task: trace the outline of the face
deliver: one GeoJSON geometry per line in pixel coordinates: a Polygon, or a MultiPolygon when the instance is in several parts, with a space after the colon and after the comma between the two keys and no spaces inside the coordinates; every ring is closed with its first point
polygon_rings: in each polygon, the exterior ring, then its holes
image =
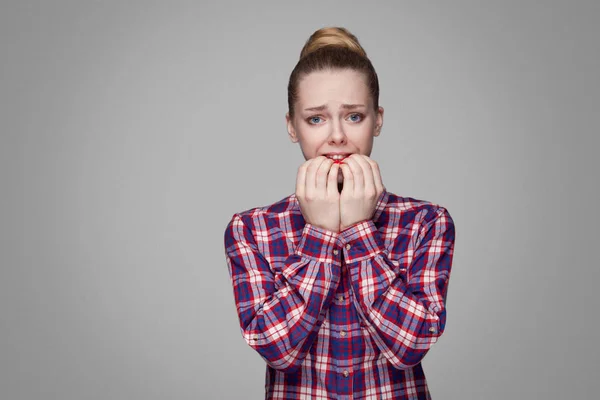
{"type": "MultiPolygon", "coordinates": [[[[379,135],[383,120],[383,108],[379,107],[376,113],[373,107],[373,100],[370,94],[363,74],[352,70],[334,70],[313,72],[301,80],[298,87],[298,99],[294,107],[294,119],[286,113],[286,119],[289,136],[293,143],[299,143],[305,159],[308,160],[323,155],[338,159],[341,156],[333,156],[333,153],[341,153],[343,157],[354,153],[370,156],[372,149],[374,137],[379,135]]],[[[338,176],[338,182],[342,183],[343,177],[340,169],[338,176]]]]}

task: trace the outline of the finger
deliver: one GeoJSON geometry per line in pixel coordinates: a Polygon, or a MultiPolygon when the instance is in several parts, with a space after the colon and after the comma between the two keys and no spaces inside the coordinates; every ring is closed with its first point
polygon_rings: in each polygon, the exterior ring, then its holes
{"type": "Polygon", "coordinates": [[[370,158],[367,159],[370,164],[371,164],[371,168],[373,172],[374,180],[377,193],[381,193],[385,191],[386,190],[382,180],[381,175],[380,169],[377,162],[370,158]]]}
{"type": "Polygon", "coordinates": [[[356,155],[355,160],[360,166],[362,168],[364,180],[364,195],[368,197],[376,197],[377,195],[376,189],[373,172],[370,163],[366,160],[370,159],[365,155],[356,155]]]}
{"type": "Polygon", "coordinates": [[[303,198],[305,195],[306,173],[307,171],[308,161],[302,164],[298,169],[298,171],[296,179],[296,197],[303,198]]]}
{"type": "Polygon", "coordinates": [[[333,160],[326,158],[320,165],[317,171],[316,176],[316,187],[318,191],[325,193],[327,188],[328,173],[330,170],[333,163],[333,160]]]}
{"type": "Polygon", "coordinates": [[[327,158],[323,156],[320,156],[310,160],[307,169],[305,185],[306,191],[306,195],[312,197],[316,190],[316,174],[320,166],[327,158]]]}
{"type": "Polygon", "coordinates": [[[354,177],[350,168],[346,163],[347,162],[343,162],[339,164],[339,165],[342,171],[343,177],[343,187],[342,192],[347,193],[353,194],[354,192],[354,188],[355,184],[354,181],[354,177]]]}
{"type": "Polygon", "coordinates": [[[364,192],[364,174],[361,167],[356,160],[357,155],[353,154],[345,159],[344,162],[348,166],[352,173],[353,179],[353,189],[352,193],[358,194],[364,192]]]}
{"type": "Polygon", "coordinates": [[[340,165],[339,163],[333,163],[329,171],[327,181],[327,193],[328,197],[330,197],[338,194],[337,178],[339,173],[340,165]]]}

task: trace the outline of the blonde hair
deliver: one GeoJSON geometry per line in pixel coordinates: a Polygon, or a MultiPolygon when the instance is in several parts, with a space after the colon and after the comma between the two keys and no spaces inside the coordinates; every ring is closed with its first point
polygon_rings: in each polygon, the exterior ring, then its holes
{"type": "Polygon", "coordinates": [[[316,71],[342,69],[351,69],[363,73],[372,98],[375,112],[378,108],[379,86],[377,74],[364,49],[360,44],[356,36],[343,27],[325,27],[314,32],[306,42],[300,54],[300,59],[291,73],[288,85],[288,109],[290,116],[294,116],[294,106],[298,97],[298,84],[301,79],[312,72],[316,71]]]}
{"type": "Polygon", "coordinates": [[[325,27],[314,32],[309,38],[301,51],[300,58],[302,58],[314,51],[326,46],[338,46],[347,48],[356,52],[364,57],[368,56],[356,37],[344,27],[325,27]]]}

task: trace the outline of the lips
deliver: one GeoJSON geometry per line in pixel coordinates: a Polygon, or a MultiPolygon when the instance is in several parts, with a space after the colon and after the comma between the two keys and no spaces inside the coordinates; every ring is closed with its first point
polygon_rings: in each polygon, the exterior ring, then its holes
{"type": "Polygon", "coordinates": [[[343,162],[343,160],[349,156],[351,154],[325,154],[326,157],[333,160],[335,164],[336,163],[339,164],[343,162]]]}

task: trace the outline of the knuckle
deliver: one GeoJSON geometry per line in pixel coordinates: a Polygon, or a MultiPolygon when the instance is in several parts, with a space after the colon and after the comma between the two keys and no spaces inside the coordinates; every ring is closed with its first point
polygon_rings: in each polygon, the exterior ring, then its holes
{"type": "Polygon", "coordinates": [[[325,161],[320,164],[321,169],[329,168],[333,163],[333,161],[329,159],[326,159],[325,161]]]}

